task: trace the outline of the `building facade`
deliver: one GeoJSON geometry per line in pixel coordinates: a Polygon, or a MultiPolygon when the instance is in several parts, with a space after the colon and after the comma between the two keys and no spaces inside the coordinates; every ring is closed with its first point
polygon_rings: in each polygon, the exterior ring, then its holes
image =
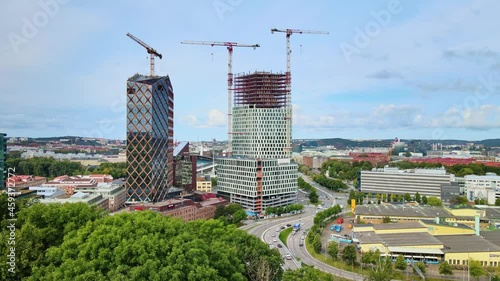
{"type": "Polygon", "coordinates": [[[0,189],[5,188],[6,186],[6,179],[8,178],[8,174],[6,164],[7,144],[6,138],[6,134],[0,133],[0,189]]]}
{"type": "Polygon", "coordinates": [[[159,77],[142,76],[138,74],[128,79],[127,84],[127,172],[128,176],[126,181],[127,195],[127,203],[148,202],[156,202],[164,200],[167,196],[168,190],[173,184],[173,123],[174,95],[169,76],[159,77]]]}
{"type": "Polygon", "coordinates": [[[252,74],[236,76],[235,81],[234,107],[232,113],[232,157],[216,159],[217,165],[217,193],[233,202],[243,206],[249,214],[258,214],[265,211],[267,207],[285,206],[295,202],[297,190],[297,164],[291,160],[291,148],[287,147],[291,139],[291,130],[287,130],[288,115],[287,104],[286,76],[282,74],[275,74],[267,72],[256,72],[252,74]]]}
{"type": "Polygon", "coordinates": [[[406,192],[413,196],[417,191],[422,196],[434,196],[440,198],[441,196],[441,186],[444,184],[449,184],[452,180],[452,175],[446,173],[446,170],[442,169],[423,169],[401,170],[397,168],[393,168],[386,166],[385,168],[377,169],[376,168],[371,171],[361,171],[360,184],[361,191],[367,193],[400,194],[404,195],[406,192]]]}
{"type": "Polygon", "coordinates": [[[465,183],[465,192],[466,196],[469,201],[473,201],[477,199],[483,199],[487,201],[487,204],[495,205],[496,198],[500,198],[500,177],[493,173],[489,173],[483,176],[477,175],[467,175],[464,177],[465,183]]]}

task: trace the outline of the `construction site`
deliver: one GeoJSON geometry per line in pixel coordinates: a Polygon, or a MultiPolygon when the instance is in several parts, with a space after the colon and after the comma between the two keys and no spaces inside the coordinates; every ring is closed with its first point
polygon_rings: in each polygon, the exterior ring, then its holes
{"type": "Polygon", "coordinates": [[[281,73],[259,72],[255,72],[251,74],[240,74],[235,76],[234,81],[234,106],[243,106],[247,105],[253,108],[283,108],[287,106],[286,75],[281,73]]]}

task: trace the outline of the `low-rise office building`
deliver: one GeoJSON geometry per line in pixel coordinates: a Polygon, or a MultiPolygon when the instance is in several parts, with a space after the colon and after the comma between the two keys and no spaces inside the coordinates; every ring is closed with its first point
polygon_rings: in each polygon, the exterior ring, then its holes
{"type": "Polygon", "coordinates": [[[464,177],[465,183],[465,192],[466,196],[469,201],[473,201],[477,199],[485,199],[487,202],[487,204],[494,205],[496,200],[496,198],[500,198],[500,176],[498,176],[494,173],[486,173],[488,174],[483,176],[475,175],[467,175],[464,177]]]}
{"type": "Polygon", "coordinates": [[[81,192],[78,192],[70,196],[66,195],[54,198],[50,198],[40,199],[40,203],[45,204],[54,204],[77,203],[84,203],[90,205],[94,205],[99,207],[105,210],[109,210],[109,202],[108,198],[104,198],[101,194],[89,194],[81,192]]]}
{"type": "Polygon", "coordinates": [[[445,168],[435,169],[420,169],[400,170],[396,168],[386,166],[385,168],[375,168],[370,171],[361,171],[360,182],[360,187],[362,192],[369,193],[398,194],[406,194],[415,195],[417,191],[422,196],[435,196],[439,198],[441,197],[441,186],[444,184],[449,184],[454,176],[450,174],[447,174],[445,168]]]}

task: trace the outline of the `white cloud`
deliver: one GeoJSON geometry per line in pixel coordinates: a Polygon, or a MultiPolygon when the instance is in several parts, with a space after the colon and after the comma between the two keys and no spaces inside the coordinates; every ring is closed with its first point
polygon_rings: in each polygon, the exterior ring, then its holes
{"type": "Polygon", "coordinates": [[[210,109],[207,114],[207,118],[201,118],[201,121],[197,116],[193,114],[189,114],[185,116],[181,117],[181,122],[191,127],[198,128],[209,128],[222,127],[226,126],[226,121],[224,112],[217,109],[210,109]]]}

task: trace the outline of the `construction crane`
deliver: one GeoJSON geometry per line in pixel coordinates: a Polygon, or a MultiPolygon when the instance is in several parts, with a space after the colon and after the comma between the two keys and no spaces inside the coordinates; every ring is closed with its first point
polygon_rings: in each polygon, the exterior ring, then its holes
{"type": "Polygon", "coordinates": [[[280,32],[286,34],[286,52],[287,58],[286,56],[287,61],[286,76],[286,90],[287,94],[286,98],[287,116],[285,117],[287,120],[286,135],[287,133],[287,143],[285,148],[290,154],[291,148],[291,138],[292,140],[291,131],[291,117],[292,113],[291,104],[291,53],[290,38],[293,33],[304,34],[329,34],[328,32],[322,31],[316,31],[293,29],[279,29],[273,28],[270,33],[280,32]]]}
{"type": "Polygon", "coordinates": [[[257,44],[243,44],[232,42],[218,42],[196,41],[182,41],[181,44],[207,45],[212,46],[219,46],[226,47],[228,51],[228,76],[227,80],[228,84],[228,154],[232,154],[232,136],[233,132],[231,132],[232,128],[232,92],[233,84],[232,61],[233,47],[251,47],[255,49],[261,45],[257,44]]]}
{"type": "Polygon", "coordinates": [[[150,54],[150,76],[154,76],[154,56],[156,56],[162,59],[162,55],[160,54],[154,49],[136,37],[129,33],[126,34],[126,35],[135,41],[146,49],[148,54],[150,54]]]}

